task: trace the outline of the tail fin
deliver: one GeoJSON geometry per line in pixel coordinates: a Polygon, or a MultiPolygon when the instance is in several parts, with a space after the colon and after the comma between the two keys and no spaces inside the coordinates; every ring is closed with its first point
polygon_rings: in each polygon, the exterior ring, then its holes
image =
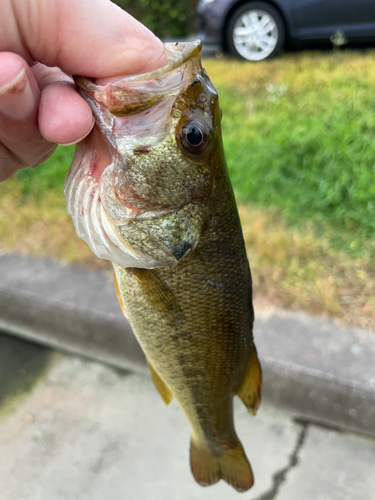
{"type": "Polygon", "coordinates": [[[241,444],[239,443],[235,449],[227,451],[223,456],[215,456],[208,448],[201,448],[191,441],[190,456],[190,461],[192,473],[196,481],[202,486],[206,486],[213,485],[221,479],[223,479],[240,493],[246,491],[252,487],[254,483],[253,475],[251,467],[247,459],[241,444]]]}

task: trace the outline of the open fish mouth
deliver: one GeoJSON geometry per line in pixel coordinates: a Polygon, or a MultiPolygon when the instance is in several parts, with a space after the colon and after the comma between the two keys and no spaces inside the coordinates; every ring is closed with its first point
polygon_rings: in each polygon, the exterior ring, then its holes
{"type": "MultiPolygon", "coordinates": [[[[215,92],[200,63],[201,44],[198,40],[191,43],[165,44],[168,64],[164,67],[146,74],[127,77],[115,82],[99,85],[93,80],[81,77],[74,77],[78,90],[91,107],[96,122],[92,133],[77,146],[73,162],[66,179],[64,191],[68,213],[72,216],[76,231],[81,238],[85,240],[96,255],[124,267],[154,268],[175,266],[181,258],[196,247],[207,212],[207,204],[211,183],[211,172],[195,157],[182,155],[175,136],[175,129],[184,113],[180,105],[176,109],[175,102],[195,81],[208,94],[215,92]]],[[[206,108],[200,107],[195,115],[209,120],[210,113],[206,108]]]]}

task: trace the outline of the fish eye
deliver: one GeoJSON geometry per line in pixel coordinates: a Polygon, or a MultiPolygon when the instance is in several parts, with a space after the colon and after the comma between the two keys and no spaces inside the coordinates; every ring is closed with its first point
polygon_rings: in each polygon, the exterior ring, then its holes
{"type": "Polygon", "coordinates": [[[184,147],[189,153],[194,154],[200,154],[204,152],[208,145],[209,141],[209,131],[207,126],[202,122],[194,120],[187,123],[183,126],[181,133],[181,142],[184,147]]]}

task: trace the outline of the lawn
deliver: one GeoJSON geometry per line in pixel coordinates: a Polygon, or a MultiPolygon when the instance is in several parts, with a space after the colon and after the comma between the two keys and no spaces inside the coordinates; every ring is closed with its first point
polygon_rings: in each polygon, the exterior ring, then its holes
{"type": "MultiPolygon", "coordinates": [[[[375,244],[372,238],[375,228],[375,100],[372,93],[375,83],[375,52],[337,51],[292,54],[267,62],[248,64],[226,59],[204,61],[205,66],[219,93],[223,115],[223,134],[229,170],[239,204],[249,258],[252,267],[257,301],[334,317],[342,323],[375,328],[375,244]]],[[[94,268],[108,265],[94,258],[85,244],[75,237],[71,222],[65,213],[62,186],[74,148],[58,148],[57,152],[42,168],[19,172],[15,178],[0,185],[0,246],[1,250],[50,256],[67,261],[82,262],[94,268]]]]}
{"type": "Polygon", "coordinates": [[[375,52],[364,55],[358,52],[295,54],[263,64],[247,65],[227,60],[223,71],[223,61],[209,61],[206,65],[209,74],[218,89],[223,110],[223,131],[231,178],[240,200],[254,203],[260,206],[278,206],[285,221],[300,224],[312,219],[319,225],[329,225],[331,230],[337,230],[338,242],[357,255],[373,252],[374,247],[370,239],[375,231],[375,100],[373,91],[375,82],[375,52]]]}

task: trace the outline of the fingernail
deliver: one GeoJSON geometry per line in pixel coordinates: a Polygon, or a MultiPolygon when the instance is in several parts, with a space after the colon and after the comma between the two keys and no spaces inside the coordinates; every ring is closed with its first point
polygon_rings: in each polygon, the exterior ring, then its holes
{"type": "Polygon", "coordinates": [[[27,76],[25,68],[23,68],[19,74],[9,82],[0,87],[0,113],[14,120],[22,120],[29,116],[34,109],[35,105],[35,98],[27,76]]]}
{"type": "Polygon", "coordinates": [[[95,119],[93,116],[91,128],[88,131],[88,132],[78,139],[77,139],[74,141],[67,143],[58,143],[59,145],[64,146],[70,146],[78,143],[87,137],[91,132],[95,124],[95,119]]]}

